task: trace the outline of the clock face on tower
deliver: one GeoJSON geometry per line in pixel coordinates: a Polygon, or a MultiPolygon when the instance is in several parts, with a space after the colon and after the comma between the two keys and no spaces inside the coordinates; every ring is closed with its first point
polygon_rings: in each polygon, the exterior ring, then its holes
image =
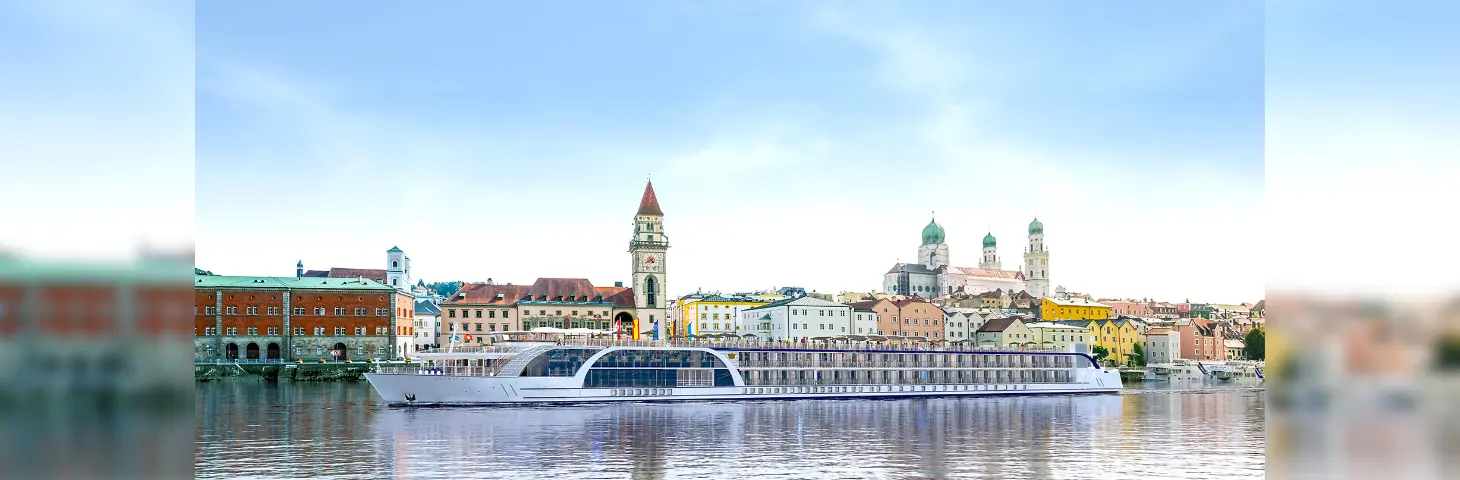
{"type": "Polygon", "coordinates": [[[640,271],[649,272],[662,272],[662,260],[655,254],[647,253],[640,255],[639,266],[640,271]]]}

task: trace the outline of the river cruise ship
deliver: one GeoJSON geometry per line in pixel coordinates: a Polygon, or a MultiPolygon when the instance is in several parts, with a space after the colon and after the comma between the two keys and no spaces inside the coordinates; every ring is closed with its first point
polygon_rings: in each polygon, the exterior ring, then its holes
{"type": "Polygon", "coordinates": [[[365,375],[376,391],[391,405],[426,404],[518,404],[650,401],[758,400],[769,399],[1070,394],[1118,393],[1122,386],[1118,371],[1099,368],[1089,353],[985,348],[970,346],[924,347],[840,338],[801,343],[735,340],[727,341],[632,341],[535,332],[509,332],[493,346],[454,347],[419,354],[420,366],[381,368],[365,375]]]}

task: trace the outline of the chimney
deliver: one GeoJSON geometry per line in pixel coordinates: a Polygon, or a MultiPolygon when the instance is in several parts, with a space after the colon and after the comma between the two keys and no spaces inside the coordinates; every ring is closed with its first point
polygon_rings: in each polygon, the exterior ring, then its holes
{"type": "Polygon", "coordinates": [[[304,270],[302,260],[301,258],[296,265],[296,278],[301,278],[304,270]]]}
{"type": "Polygon", "coordinates": [[[487,285],[493,285],[493,280],[492,278],[488,278],[486,282],[487,285]]]}

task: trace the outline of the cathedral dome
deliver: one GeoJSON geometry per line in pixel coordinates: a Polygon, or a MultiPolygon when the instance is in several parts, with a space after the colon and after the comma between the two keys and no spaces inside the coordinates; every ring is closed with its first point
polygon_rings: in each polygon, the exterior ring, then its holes
{"type": "Polygon", "coordinates": [[[933,220],[922,230],[922,245],[939,244],[944,243],[945,237],[945,230],[933,220]]]}
{"type": "Polygon", "coordinates": [[[1028,230],[1029,235],[1042,234],[1043,230],[1043,226],[1041,222],[1036,217],[1029,225],[1028,230]]]}
{"type": "Polygon", "coordinates": [[[989,232],[983,239],[983,245],[985,248],[990,247],[996,247],[996,240],[994,236],[989,232]]]}

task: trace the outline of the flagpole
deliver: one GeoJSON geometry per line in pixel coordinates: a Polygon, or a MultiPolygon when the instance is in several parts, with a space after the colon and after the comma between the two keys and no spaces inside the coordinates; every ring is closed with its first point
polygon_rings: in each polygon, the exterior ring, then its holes
{"type": "Polygon", "coordinates": [[[454,347],[457,341],[456,328],[457,324],[453,323],[452,326],[451,335],[448,348],[448,353],[454,352],[454,347]]]}

